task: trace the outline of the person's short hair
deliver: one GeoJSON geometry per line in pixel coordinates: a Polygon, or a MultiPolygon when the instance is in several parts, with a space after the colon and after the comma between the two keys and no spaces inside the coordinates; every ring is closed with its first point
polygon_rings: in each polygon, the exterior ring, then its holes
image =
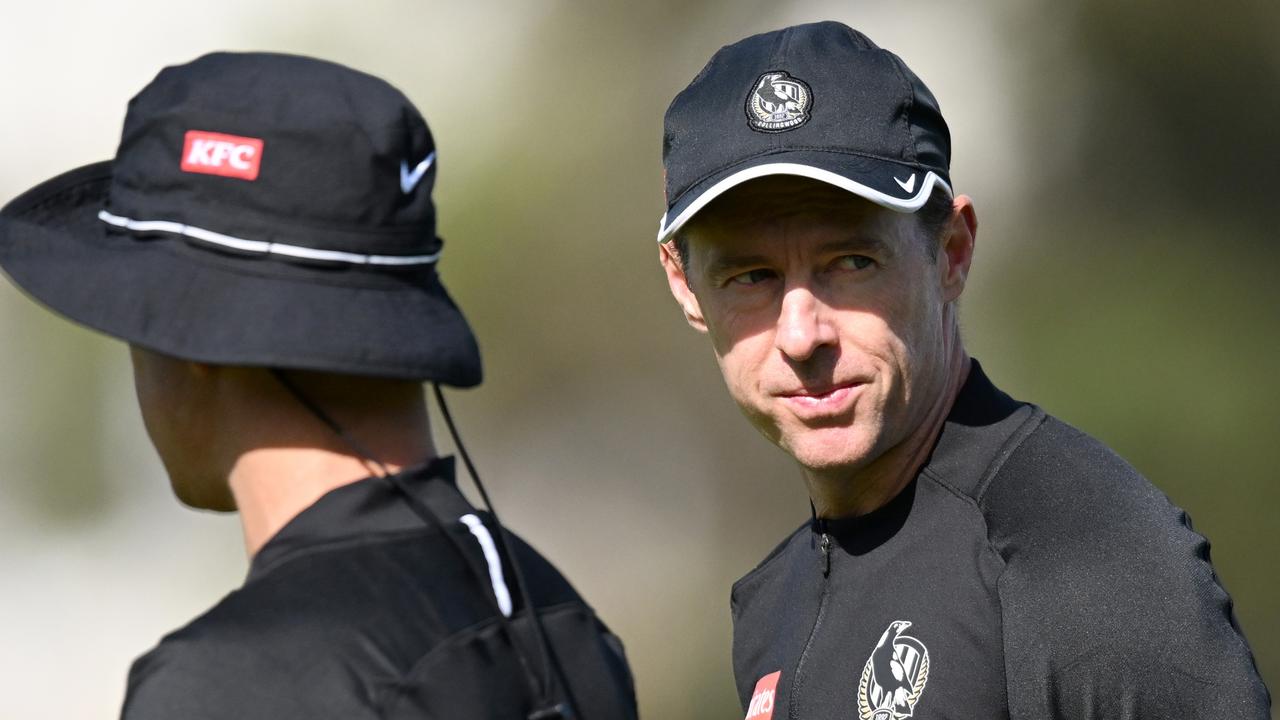
{"type": "MultiPolygon", "coordinates": [[[[953,204],[952,196],[941,185],[935,185],[926,203],[915,213],[922,231],[918,236],[920,249],[931,262],[936,261],[937,246],[950,221],[953,204]]],[[[688,239],[684,228],[676,232],[672,240],[678,259],[686,276],[689,270],[688,239]]]]}

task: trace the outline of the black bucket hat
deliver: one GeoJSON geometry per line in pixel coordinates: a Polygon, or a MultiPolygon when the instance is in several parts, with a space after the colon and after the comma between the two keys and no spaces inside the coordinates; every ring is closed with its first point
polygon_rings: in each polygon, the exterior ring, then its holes
{"type": "Polygon", "coordinates": [[[667,205],[657,239],[665,242],[712,200],[743,182],[770,175],[797,175],[829,183],[897,212],[914,212],[924,205],[936,186],[950,194],[950,133],[934,96],[902,60],[844,24],[829,21],[795,26],[754,36],[720,49],[690,84],[672,102],[665,116],[663,153],[667,205]]]}
{"type": "Polygon", "coordinates": [[[25,292],[68,318],[128,342],[179,358],[208,363],[300,369],[475,386],[482,376],[478,347],[467,322],[446,292],[435,270],[441,251],[431,193],[436,174],[436,149],[425,120],[403,94],[382,80],[332,63],[288,55],[215,53],[165,70],[130,102],[116,159],[67,172],[30,190],[0,210],[0,265],[25,292]]]}

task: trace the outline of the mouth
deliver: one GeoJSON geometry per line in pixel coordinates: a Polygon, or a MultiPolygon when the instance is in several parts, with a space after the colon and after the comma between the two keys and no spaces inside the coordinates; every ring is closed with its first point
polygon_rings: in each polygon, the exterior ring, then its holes
{"type": "Polygon", "coordinates": [[[807,388],[793,391],[778,393],[778,397],[803,418],[819,418],[844,413],[853,403],[859,391],[865,384],[860,382],[849,382],[818,388],[807,388]]]}

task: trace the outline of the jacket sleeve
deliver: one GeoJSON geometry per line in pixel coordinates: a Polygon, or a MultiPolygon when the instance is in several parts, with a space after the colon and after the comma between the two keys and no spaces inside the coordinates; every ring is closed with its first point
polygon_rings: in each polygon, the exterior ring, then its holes
{"type": "Polygon", "coordinates": [[[228,682],[228,668],[220,666],[216,659],[188,648],[163,643],[136,661],[130,671],[126,696],[121,716],[123,720],[160,720],[166,718],[182,718],[192,720],[213,720],[240,714],[246,717],[259,717],[246,713],[251,703],[239,702],[262,692],[261,686],[240,682],[228,682]]]}
{"type": "Polygon", "coordinates": [[[251,642],[191,642],[171,636],[150,652],[137,660],[130,671],[127,691],[121,716],[123,720],[311,720],[326,717],[341,717],[345,720],[369,720],[377,715],[356,693],[350,691],[332,692],[335,681],[318,679],[313,683],[307,679],[308,667],[292,667],[251,642]],[[296,687],[316,687],[315,692],[298,693],[296,687]]]}
{"type": "Polygon", "coordinates": [[[1010,714],[1013,720],[1154,720],[1162,718],[1268,720],[1270,699],[1232,609],[1232,603],[1212,568],[1207,540],[1192,530],[1188,516],[1106,447],[1061,422],[1051,421],[1027,439],[1003,466],[982,499],[988,518],[991,542],[1007,563],[999,584],[1005,641],[1005,669],[1010,714]]]}

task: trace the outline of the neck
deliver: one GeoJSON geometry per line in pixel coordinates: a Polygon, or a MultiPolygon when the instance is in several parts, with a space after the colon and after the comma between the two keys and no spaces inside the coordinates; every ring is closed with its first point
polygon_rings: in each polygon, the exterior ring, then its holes
{"type": "MultiPolygon", "coordinates": [[[[240,454],[233,464],[228,480],[241,520],[247,554],[251,559],[268,540],[296,516],[332,490],[379,473],[380,469],[357,456],[336,437],[329,437],[311,446],[258,446],[240,454]]],[[[419,422],[407,422],[379,433],[366,432],[354,433],[359,428],[349,428],[355,437],[380,438],[368,448],[389,472],[397,472],[406,467],[424,463],[436,457],[424,409],[419,422]]]]}
{"type": "Polygon", "coordinates": [[[928,458],[959,392],[968,376],[971,364],[970,359],[960,343],[956,342],[950,348],[940,389],[922,421],[906,438],[864,467],[851,474],[846,472],[827,474],[805,470],[806,480],[816,516],[822,518],[856,517],[876,510],[895,498],[915,477],[928,458]]]}

